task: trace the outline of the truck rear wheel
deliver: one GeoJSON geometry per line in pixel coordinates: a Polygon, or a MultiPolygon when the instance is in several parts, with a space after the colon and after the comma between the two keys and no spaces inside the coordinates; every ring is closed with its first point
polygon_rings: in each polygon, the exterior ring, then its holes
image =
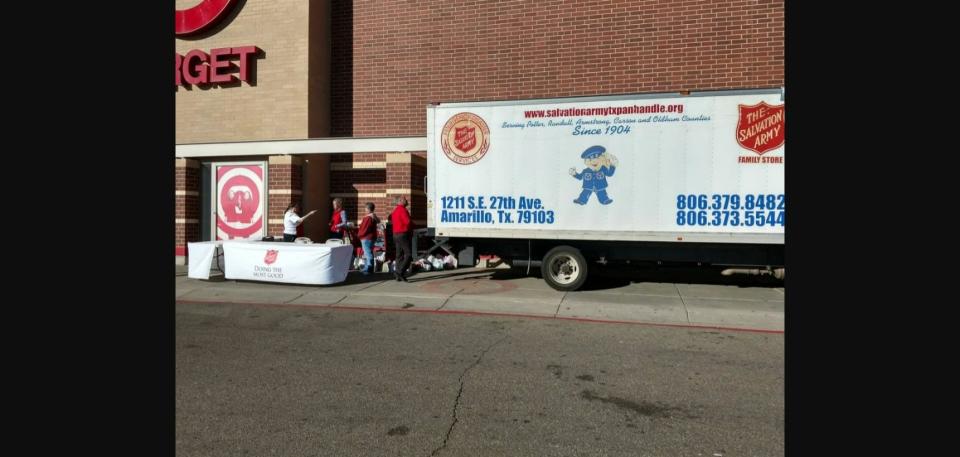
{"type": "Polygon", "coordinates": [[[541,267],[543,279],[554,289],[561,291],[574,291],[581,287],[587,279],[588,268],[586,260],[579,250],[570,246],[557,246],[549,251],[544,257],[541,267]]]}

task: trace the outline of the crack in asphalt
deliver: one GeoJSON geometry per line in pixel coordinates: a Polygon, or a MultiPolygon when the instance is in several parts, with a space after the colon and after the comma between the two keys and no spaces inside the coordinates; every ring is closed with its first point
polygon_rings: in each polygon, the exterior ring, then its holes
{"type": "Polygon", "coordinates": [[[282,303],[285,304],[289,304],[298,299],[306,295],[306,292],[302,293],[291,299],[284,302],[282,303]]]}
{"type": "Polygon", "coordinates": [[[466,288],[464,287],[458,290],[446,298],[442,304],[439,308],[437,308],[438,311],[443,309],[449,301],[452,298],[458,293],[462,292],[466,288]]]}
{"type": "Polygon", "coordinates": [[[459,389],[455,401],[453,409],[453,420],[444,438],[442,445],[431,452],[430,456],[435,456],[446,447],[451,434],[458,421],[457,411],[463,391],[464,385],[464,379],[467,373],[481,362],[485,354],[491,350],[495,346],[505,340],[508,337],[505,335],[504,337],[487,347],[480,355],[475,362],[465,369],[459,379],[459,389]]]}
{"type": "Polygon", "coordinates": [[[679,290],[678,286],[675,283],[674,286],[677,291],[678,295],[681,300],[686,317],[687,323],[690,323],[689,311],[688,310],[682,295],[679,290]]]}
{"type": "Polygon", "coordinates": [[[564,293],[560,300],[554,313],[553,318],[557,318],[559,314],[560,309],[567,295],[567,292],[564,292],[564,293]]]}

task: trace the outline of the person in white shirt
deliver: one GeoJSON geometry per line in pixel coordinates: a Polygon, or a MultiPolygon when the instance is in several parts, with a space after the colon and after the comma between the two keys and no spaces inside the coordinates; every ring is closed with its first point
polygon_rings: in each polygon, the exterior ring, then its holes
{"type": "Polygon", "coordinates": [[[301,217],[298,215],[300,208],[299,203],[294,202],[289,205],[285,212],[284,221],[283,242],[293,242],[297,236],[297,228],[305,220],[318,211],[314,210],[301,217]]]}

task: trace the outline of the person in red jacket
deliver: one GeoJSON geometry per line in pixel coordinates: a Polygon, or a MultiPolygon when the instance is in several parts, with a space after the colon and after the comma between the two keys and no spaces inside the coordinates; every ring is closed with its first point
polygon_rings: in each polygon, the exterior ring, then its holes
{"type": "Polygon", "coordinates": [[[377,237],[377,227],[380,222],[375,213],[375,204],[369,201],[365,206],[367,213],[362,220],[357,235],[362,246],[365,260],[364,269],[361,271],[363,275],[368,275],[375,272],[373,250],[373,246],[377,237]]]}
{"type": "Polygon", "coordinates": [[[411,264],[413,259],[412,250],[412,226],[409,213],[406,207],[408,203],[405,197],[399,197],[397,200],[397,205],[391,214],[393,236],[396,247],[396,256],[394,274],[397,281],[407,282],[408,275],[406,270],[411,264]]]}

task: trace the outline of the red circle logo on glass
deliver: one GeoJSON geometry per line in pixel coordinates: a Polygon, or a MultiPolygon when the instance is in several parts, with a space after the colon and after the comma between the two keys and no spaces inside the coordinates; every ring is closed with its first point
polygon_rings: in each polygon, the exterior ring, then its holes
{"type": "Polygon", "coordinates": [[[263,226],[263,209],[261,194],[264,187],[263,176],[263,167],[258,165],[239,165],[235,166],[217,166],[217,184],[219,200],[217,207],[217,239],[246,239],[254,236],[263,226]]]}
{"type": "Polygon", "coordinates": [[[178,36],[196,33],[207,29],[214,25],[225,16],[228,11],[238,3],[238,0],[201,0],[200,3],[190,8],[175,11],[175,32],[178,36]]]}

